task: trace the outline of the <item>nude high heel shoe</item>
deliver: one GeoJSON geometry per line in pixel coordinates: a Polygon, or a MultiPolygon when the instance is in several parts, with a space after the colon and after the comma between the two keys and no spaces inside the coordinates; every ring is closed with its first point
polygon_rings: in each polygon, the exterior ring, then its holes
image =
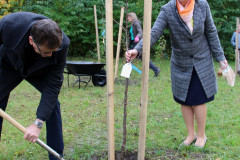
{"type": "Polygon", "coordinates": [[[205,145],[207,141],[207,137],[205,135],[205,138],[203,146],[198,145],[194,144],[195,147],[200,149],[204,148],[205,145]]]}

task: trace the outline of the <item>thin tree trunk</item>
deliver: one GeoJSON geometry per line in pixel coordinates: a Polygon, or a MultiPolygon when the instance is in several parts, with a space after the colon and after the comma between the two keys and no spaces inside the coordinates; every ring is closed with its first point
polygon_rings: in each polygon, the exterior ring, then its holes
{"type": "Polygon", "coordinates": [[[124,115],[123,120],[123,140],[121,149],[123,153],[125,150],[126,145],[127,131],[126,127],[127,113],[127,100],[128,88],[129,78],[126,78],[125,94],[124,103],[124,112],[123,117],[124,115]]]}

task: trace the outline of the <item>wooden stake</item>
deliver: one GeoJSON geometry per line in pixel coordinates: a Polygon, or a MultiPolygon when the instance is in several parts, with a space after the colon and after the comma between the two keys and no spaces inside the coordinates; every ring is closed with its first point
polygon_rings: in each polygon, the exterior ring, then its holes
{"type": "Polygon", "coordinates": [[[114,86],[113,67],[113,4],[112,0],[107,0],[105,1],[106,7],[106,50],[107,70],[107,94],[108,114],[108,159],[110,160],[114,160],[115,158],[115,153],[114,134],[114,86]]]}
{"type": "Polygon", "coordinates": [[[123,23],[124,13],[124,7],[121,7],[121,11],[120,20],[119,28],[118,41],[117,50],[116,57],[115,72],[115,76],[114,80],[116,80],[118,71],[118,67],[119,59],[121,44],[122,30],[123,26],[122,28],[123,23]]]}
{"type": "Polygon", "coordinates": [[[142,85],[141,94],[140,113],[139,135],[138,154],[138,160],[144,160],[145,158],[145,149],[146,133],[147,115],[148,95],[148,89],[149,69],[150,49],[151,28],[151,24],[152,4],[152,0],[144,0],[144,17],[143,22],[144,20],[143,31],[143,44],[142,57],[143,64],[142,71],[142,85]]]}
{"type": "MultiPolygon", "coordinates": [[[[125,91],[124,102],[124,106],[123,123],[123,142],[122,142],[120,159],[124,159],[126,145],[127,139],[127,126],[126,128],[127,122],[127,98],[128,92],[129,78],[126,78],[125,91]]],[[[128,12],[128,0],[126,0],[126,13],[125,30],[126,37],[125,38],[126,46],[126,50],[128,50],[128,26],[127,28],[128,24],[127,18],[128,12]]]]}
{"type": "Polygon", "coordinates": [[[239,74],[237,73],[239,65],[239,57],[238,44],[238,40],[239,36],[238,38],[239,33],[238,35],[239,31],[239,18],[237,18],[236,23],[236,41],[235,39],[236,44],[235,57],[235,75],[239,74]]]}
{"type": "Polygon", "coordinates": [[[100,51],[99,40],[98,29],[97,18],[96,5],[94,5],[94,10],[95,22],[96,36],[97,50],[98,58],[98,62],[101,62],[100,57],[100,51]]]}

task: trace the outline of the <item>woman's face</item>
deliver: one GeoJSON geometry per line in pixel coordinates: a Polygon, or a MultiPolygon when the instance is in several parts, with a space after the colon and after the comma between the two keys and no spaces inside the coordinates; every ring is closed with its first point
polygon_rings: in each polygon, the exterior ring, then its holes
{"type": "Polygon", "coordinates": [[[127,19],[129,22],[132,22],[132,17],[130,16],[128,16],[127,19]]]}

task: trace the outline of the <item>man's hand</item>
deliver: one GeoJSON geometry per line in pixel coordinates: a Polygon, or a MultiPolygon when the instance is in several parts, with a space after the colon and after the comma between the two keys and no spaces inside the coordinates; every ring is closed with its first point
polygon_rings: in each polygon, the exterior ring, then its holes
{"type": "Polygon", "coordinates": [[[35,143],[37,140],[39,136],[41,129],[36,126],[35,124],[31,124],[30,126],[26,128],[26,133],[25,131],[24,139],[25,139],[33,143],[35,143]]]}
{"type": "Polygon", "coordinates": [[[131,60],[135,59],[138,54],[138,51],[135,49],[131,50],[126,51],[125,55],[127,62],[131,61],[131,60]]]}

